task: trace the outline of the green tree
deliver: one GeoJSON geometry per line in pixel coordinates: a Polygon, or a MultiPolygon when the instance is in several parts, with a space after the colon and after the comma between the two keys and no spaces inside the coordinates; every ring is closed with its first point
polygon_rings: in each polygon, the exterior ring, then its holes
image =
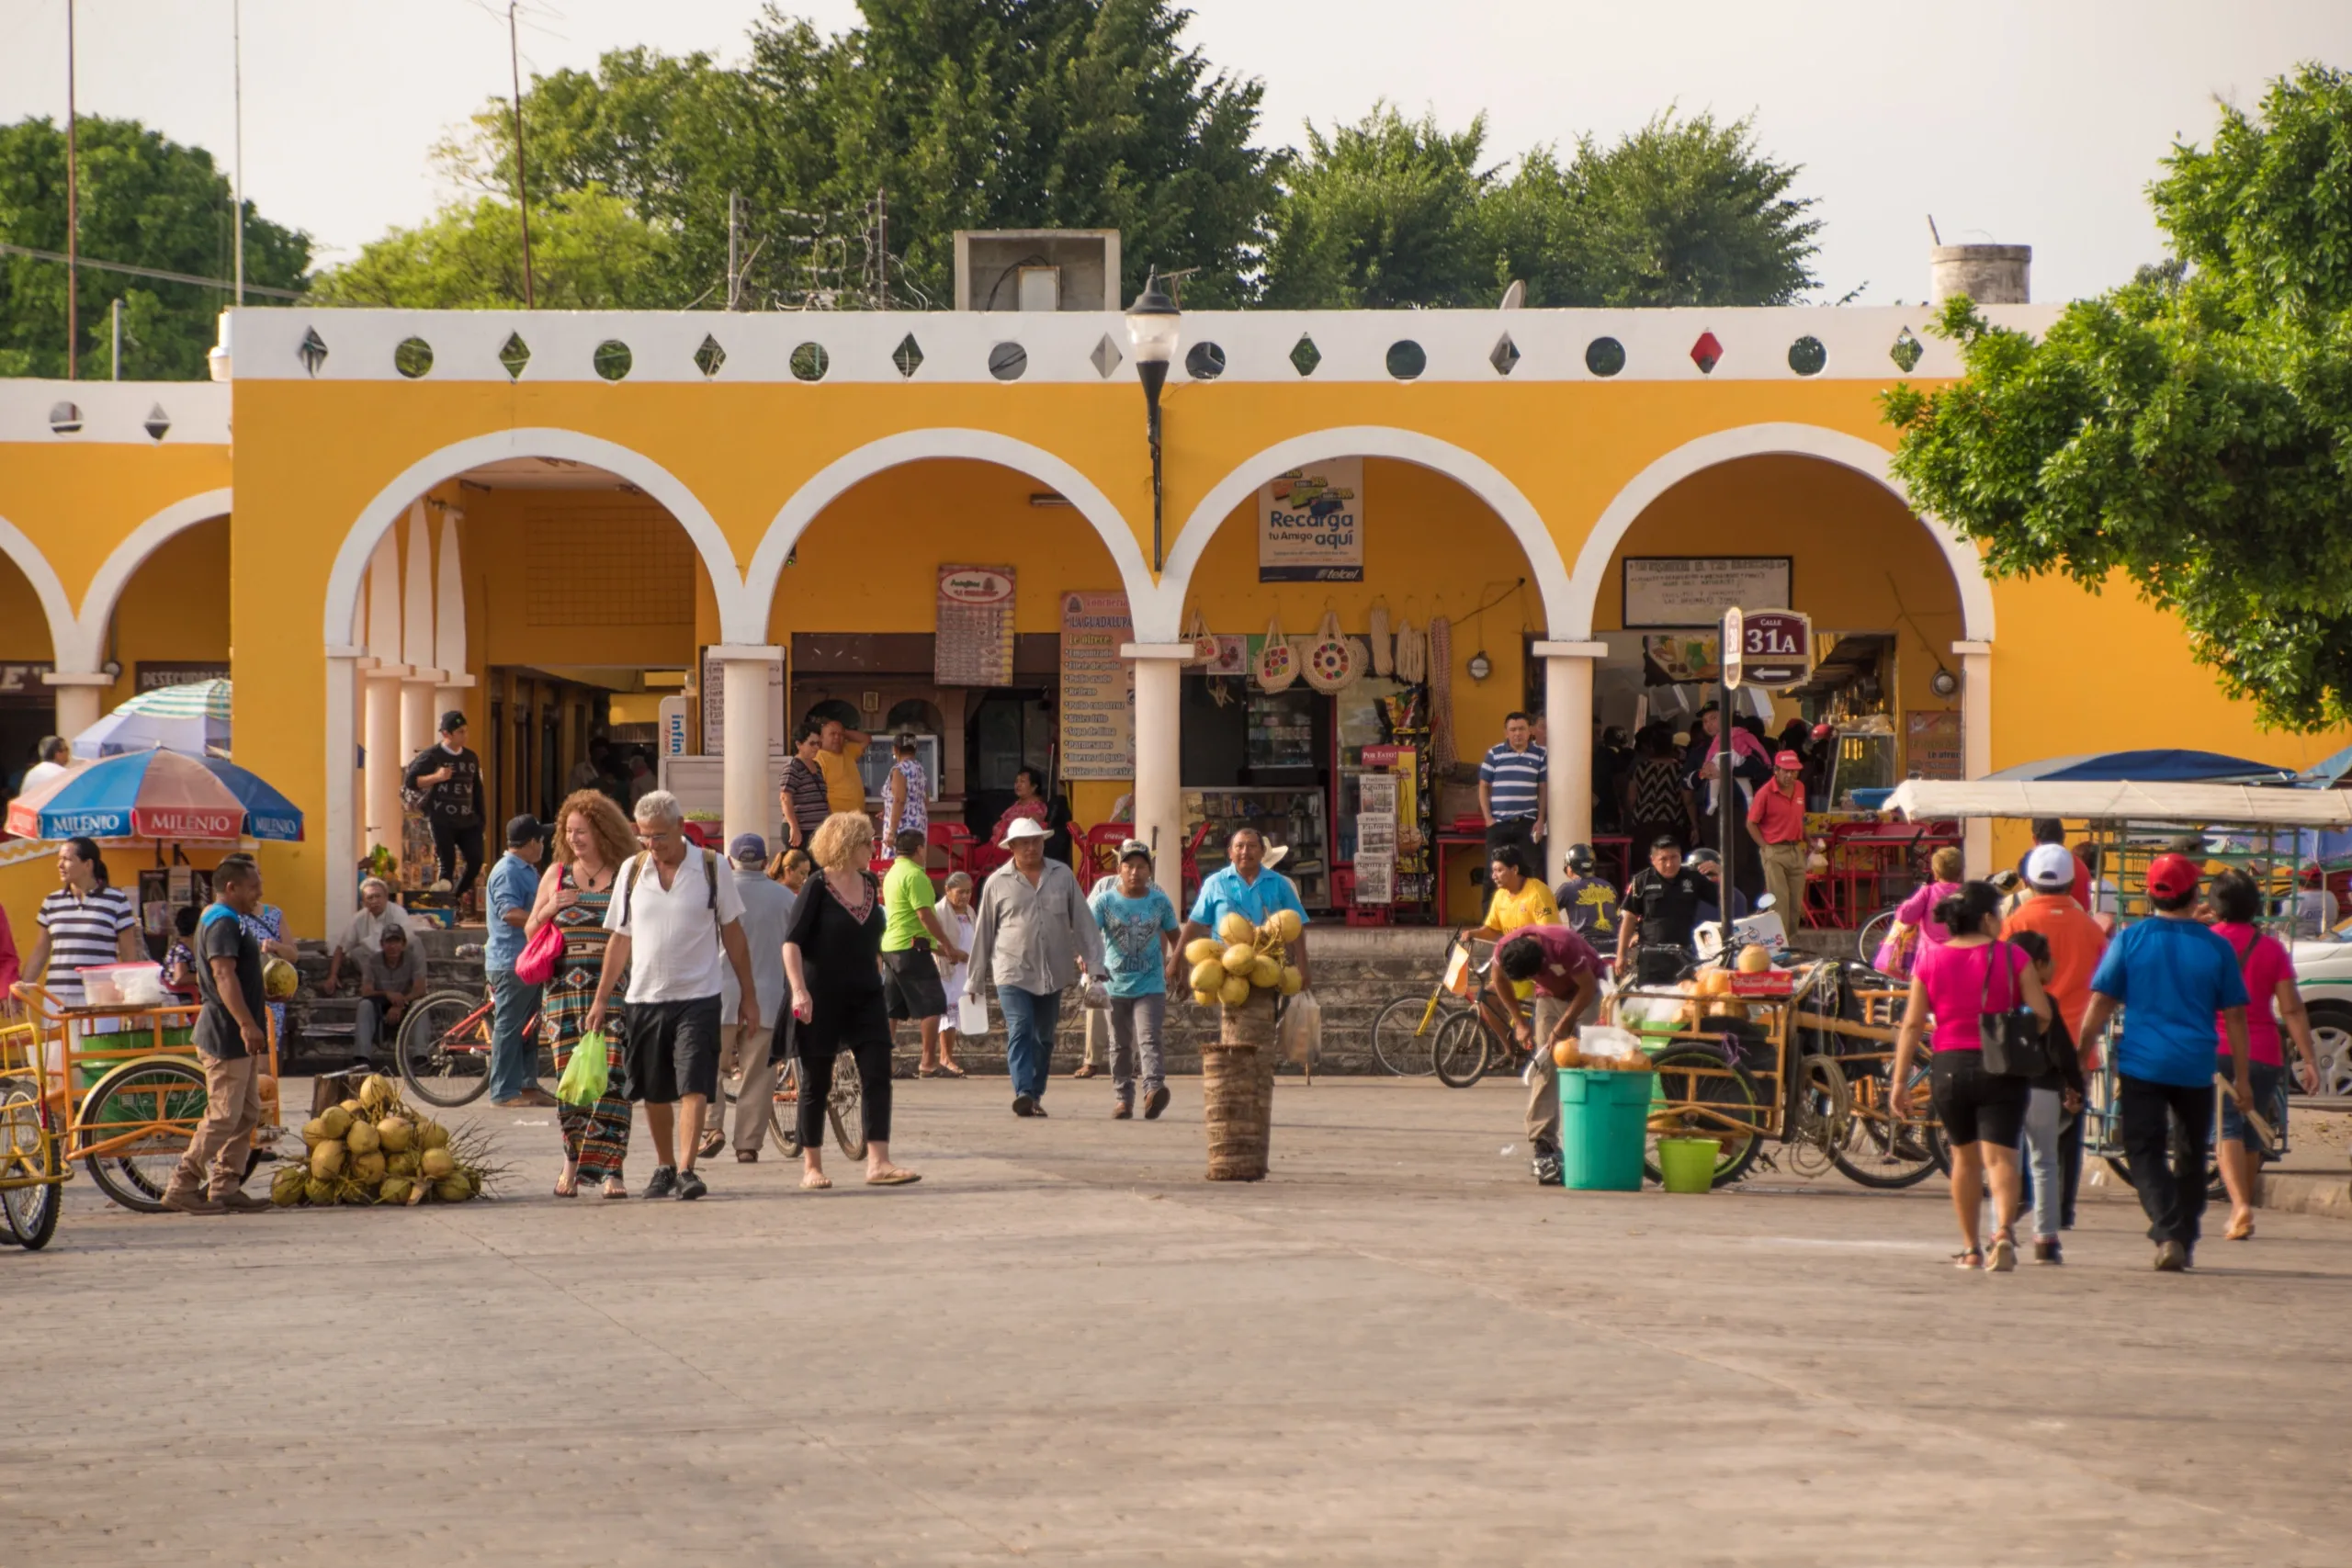
{"type": "MultiPolygon", "coordinates": [[[[79,251],[85,257],[226,279],[232,275],[235,217],[231,186],[204,150],[172,141],[138,122],[85,116],[78,119],[79,251]]],[[[110,372],[109,307],[118,297],[125,303],[124,376],[149,378],[203,378],[220,310],[231,303],[231,290],[84,268],[77,281],[81,375],[102,378],[110,372]]],[[[61,254],[66,250],[65,139],[62,128],[44,118],[28,118],[0,129],[0,241],[61,254]]],[[[0,375],[61,377],[65,373],[67,268],[61,263],[0,254],[0,375]]],[[[260,218],[248,201],[244,219],[247,282],[279,288],[301,288],[311,255],[310,237],[260,218]]]]}
{"type": "MultiPolygon", "coordinates": [[[[334,305],[414,309],[508,309],[524,305],[524,275],[519,215],[513,203],[487,196],[446,207],[431,220],[413,229],[397,230],[366,246],[351,263],[321,274],[311,298],[334,305]]],[[[681,280],[668,231],[639,218],[619,198],[593,186],[557,195],[532,211],[533,295],[539,309],[676,309],[681,280]]]]}
{"type": "Polygon", "coordinates": [[[2313,65],[2271,84],[2256,116],[2224,105],[2211,147],[2177,143],[2149,195],[2180,265],[2154,267],[2100,298],[2072,303],[2041,340],[1991,327],[1965,299],[1949,302],[1937,329],[1962,344],[1966,378],[1932,396],[1904,386],[1886,395],[1885,414],[1902,432],[1894,466],[1916,502],[1985,546],[1987,569],[2001,576],[2060,572],[2095,592],[2119,575],[2185,624],[2196,656],[2273,726],[2305,731],[2352,722],[2352,75],[2313,65]]]}
{"type": "Polygon", "coordinates": [[[1480,167],[1486,131],[1483,116],[1456,134],[1442,130],[1430,114],[1415,122],[1384,101],[1355,125],[1336,127],[1328,136],[1309,124],[1306,152],[1285,172],[1283,193],[1272,217],[1274,242],[1268,260],[1264,296],[1267,304],[1289,309],[1364,309],[1490,303],[1497,290],[1495,257],[1481,214],[1495,175],[1480,167]]]}

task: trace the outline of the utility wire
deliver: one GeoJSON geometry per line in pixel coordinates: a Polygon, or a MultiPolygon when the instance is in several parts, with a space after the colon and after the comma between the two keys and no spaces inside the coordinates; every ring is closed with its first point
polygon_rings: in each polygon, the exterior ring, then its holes
{"type": "MultiPolygon", "coordinates": [[[[93,259],[86,256],[70,258],[65,254],[0,242],[0,253],[75,265],[80,268],[105,270],[160,280],[214,288],[232,292],[237,286],[230,279],[210,277],[93,259]]],[[[243,292],[298,301],[308,298],[304,292],[245,283],[243,292]]]]}

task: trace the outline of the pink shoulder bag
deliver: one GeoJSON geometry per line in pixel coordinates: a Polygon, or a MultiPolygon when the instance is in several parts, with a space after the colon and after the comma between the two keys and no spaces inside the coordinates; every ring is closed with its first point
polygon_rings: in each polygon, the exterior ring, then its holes
{"type": "MultiPolygon", "coordinates": [[[[521,984],[535,986],[544,985],[550,979],[564,949],[564,933],[551,919],[531,937],[515,964],[514,976],[521,984]]],[[[556,872],[559,891],[565,873],[561,866],[556,872]]]]}

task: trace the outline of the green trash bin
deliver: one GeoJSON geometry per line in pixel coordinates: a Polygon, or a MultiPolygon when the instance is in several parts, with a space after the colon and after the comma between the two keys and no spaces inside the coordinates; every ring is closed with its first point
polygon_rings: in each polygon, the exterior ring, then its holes
{"type": "Polygon", "coordinates": [[[1561,1136],[1564,1187],[1578,1190],[1639,1190],[1644,1180],[1644,1155],[1653,1074],[1573,1069],[1561,1071],[1557,1077],[1562,1114],[1561,1136]]]}

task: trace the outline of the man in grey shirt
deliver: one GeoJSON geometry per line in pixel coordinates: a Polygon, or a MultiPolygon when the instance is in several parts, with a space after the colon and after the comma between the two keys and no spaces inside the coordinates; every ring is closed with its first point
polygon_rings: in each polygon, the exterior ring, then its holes
{"type": "MultiPolygon", "coordinates": [[[[797,899],[792,891],[765,874],[768,848],[760,834],[737,835],[729,847],[733,876],[743,908],[742,923],[761,1021],[755,1030],[732,1022],[721,1024],[720,1077],[740,1071],[742,1077],[734,1106],[734,1147],[740,1163],[755,1163],[768,1134],[776,1060],[789,1052],[773,1049],[780,1020],[787,1031],[792,1023],[781,1008],[789,992],[781,953],[797,899]]],[[[699,1154],[713,1156],[726,1145],[724,1094],[711,1104],[709,1125],[699,1154]]],[[[722,1018],[735,1019],[739,1009],[738,985],[730,965],[722,983],[722,1018]]]]}
{"type": "Polygon", "coordinates": [[[1106,973],[1102,934],[1071,867],[1046,856],[1046,828],[1032,818],[1013,821],[1002,840],[1012,859],[990,874],[980,895],[967,987],[994,983],[1008,1032],[1007,1059],[1015,1094],[1012,1108],[1017,1116],[1041,1116],[1062,991],[1086,976],[1106,973]]]}
{"type": "Polygon", "coordinates": [[[376,1045],[388,1031],[395,1040],[409,1006],[423,997],[427,978],[424,956],[403,925],[387,924],[382,931],[380,951],[359,953],[359,1001],[356,1046],[363,1057],[372,1060],[376,1045]]]}

